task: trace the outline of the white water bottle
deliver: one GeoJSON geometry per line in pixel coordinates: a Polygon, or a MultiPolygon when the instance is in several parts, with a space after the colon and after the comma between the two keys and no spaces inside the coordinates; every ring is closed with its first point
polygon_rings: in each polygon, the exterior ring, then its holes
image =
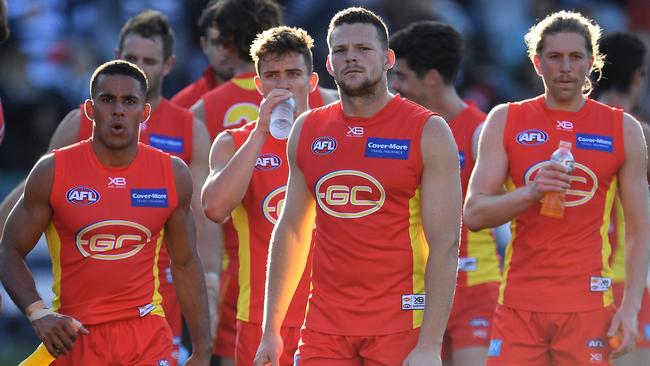
{"type": "Polygon", "coordinates": [[[283,139],[288,139],[294,120],[295,102],[293,98],[290,98],[281,102],[275,106],[271,114],[269,127],[270,133],[274,138],[282,140],[283,139]]]}

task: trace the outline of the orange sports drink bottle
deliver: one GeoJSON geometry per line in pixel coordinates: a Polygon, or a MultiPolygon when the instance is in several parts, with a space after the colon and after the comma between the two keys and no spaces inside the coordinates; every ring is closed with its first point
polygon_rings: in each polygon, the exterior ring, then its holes
{"type": "MultiPolygon", "coordinates": [[[[544,216],[560,219],[564,217],[565,199],[565,192],[545,192],[540,212],[540,214],[544,216]]],[[[560,141],[558,149],[554,151],[551,157],[551,161],[558,162],[564,165],[567,169],[567,173],[570,173],[574,167],[574,159],[570,150],[572,146],[572,143],[564,141],[560,141]]]]}

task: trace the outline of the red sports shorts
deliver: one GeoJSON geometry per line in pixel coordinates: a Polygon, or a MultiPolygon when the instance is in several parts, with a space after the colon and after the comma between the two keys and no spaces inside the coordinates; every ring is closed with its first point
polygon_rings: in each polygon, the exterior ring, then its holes
{"type": "Polygon", "coordinates": [[[443,340],[442,353],[442,359],[447,360],[451,358],[453,352],[459,349],[469,347],[483,347],[488,348],[490,343],[490,333],[492,325],[492,317],[497,304],[499,284],[498,282],[491,282],[468,287],[457,287],[455,294],[450,316],[443,340]]]}
{"type": "Polygon", "coordinates": [[[401,366],[404,360],[415,346],[419,335],[419,328],[393,334],[370,336],[343,336],[321,333],[304,327],[301,331],[301,338],[295,358],[294,366],[401,366]]]}
{"type": "MultiPolygon", "coordinates": [[[[253,361],[261,340],[262,334],[262,326],[258,324],[237,320],[236,356],[236,365],[252,365],[253,361]]],[[[297,349],[298,343],[300,336],[300,327],[281,327],[281,337],[283,341],[284,347],[283,353],[280,358],[280,366],[290,366],[294,365],[294,356],[297,349]]]]}
{"type": "Polygon", "coordinates": [[[89,330],[89,335],[78,335],[72,350],[69,354],[58,357],[51,365],[55,366],[100,365],[158,366],[171,366],[172,342],[172,335],[167,321],[162,317],[155,315],[149,315],[141,318],[117,321],[96,325],[84,325],[89,330]]]}
{"type": "Polygon", "coordinates": [[[518,310],[498,305],[493,318],[493,326],[488,355],[487,366],[579,366],[601,366],[610,365],[608,359],[610,351],[606,334],[615,310],[615,306],[590,311],[569,313],[547,313],[518,310]]]}

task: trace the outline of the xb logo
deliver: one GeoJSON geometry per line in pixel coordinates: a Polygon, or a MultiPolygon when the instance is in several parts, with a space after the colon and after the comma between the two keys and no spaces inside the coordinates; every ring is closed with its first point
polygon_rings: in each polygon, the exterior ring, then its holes
{"type": "Polygon", "coordinates": [[[355,127],[347,126],[348,127],[348,131],[347,136],[350,137],[362,137],[364,133],[364,127],[359,126],[355,127]]]}
{"type": "Polygon", "coordinates": [[[271,224],[275,225],[277,222],[281,214],[284,207],[285,200],[286,186],[281,186],[268,194],[264,200],[262,204],[262,211],[265,217],[271,224]]]}
{"type": "Polygon", "coordinates": [[[384,188],[378,180],[366,173],[354,170],[342,170],[332,172],[320,178],[315,186],[315,195],[318,205],[323,211],[332,216],[340,218],[360,218],[371,214],[381,209],[385,201],[386,195],[384,188]]]}
{"type": "MultiPolygon", "coordinates": [[[[574,165],[574,169],[570,177],[571,184],[566,194],[566,207],[575,207],[586,203],[594,197],[598,186],[598,179],[595,173],[585,165],[575,162],[574,165]]],[[[524,184],[527,184],[533,180],[537,173],[546,162],[545,160],[529,168],[524,177],[524,184]]]]}
{"type": "Polygon", "coordinates": [[[109,177],[109,186],[125,186],[126,184],[126,179],[123,177],[109,177]]]}
{"type": "Polygon", "coordinates": [[[229,108],[224,115],[224,119],[223,123],[224,127],[231,127],[236,126],[243,125],[252,121],[258,118],[259,114],[259,106],[255,104],[251,103],[236,103],[229,108]]]}
{"type": "Polygon", "coordinates": [[[151,240],[152,234],[148,228],[140,224],[124,220],[106,220],[89,225],[79,231],[75,237],[75,243],[77,248],[83,257],[90,257],[101,260],[118,260],[127,258],[136,254],[151,240]]]}

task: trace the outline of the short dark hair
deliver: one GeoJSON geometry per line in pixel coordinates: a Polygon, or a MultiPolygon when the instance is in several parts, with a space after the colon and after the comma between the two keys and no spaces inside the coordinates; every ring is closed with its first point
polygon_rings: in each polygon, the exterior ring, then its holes
{"type": "Polygon", "coordinates": [[[210,0],[204,8],[197,22],[197,26],[199,27],[202,36],[206,36],[208,28],[212,27],[216,27],[216,18],[217,10],[216,3],[220,0],[210,0]]]}
{"type": "Polygon", "coordinates": [[[644,44],[638,36],[630,33],[617,32],[609,34],[603,37],[600,43],[600,49],[605,57],[605,62],[602,71],[602,77],[598,84],[600,91],[614,90],[620,92],[625,93],[629,92],[633,76],[636,71],[640,69],[644,71],[646,48],[644,44]]]}
{"type": "Polygon", "coordinates": [[[251,61],[250,50],[251,44],[257,35],[267,29],[280,25],[281,21],[281,10],[278,4],[271,0],[221,0],[214,4],[213,25],[219,30],[218,43],[226,47],[233,47],[237,52],[240,58],[244,60],[251,61]]]}
{"type": "Polygon", "coordinates": [[[143,95],[147,96],[148,85],[148,81],[144,72],[136,65],[130,62],[123,60],[112,60],[100,65],[94,72],[91,78],[90,85],[90,93],[91,99],[95,95],[97,80],[101,75],[123,75],[131,77],[139,82],[143,95]]]}
{"type": "Polygon", "coordinates": [[[331,36],[334,28],[344,24],[369,24],[375,27],[381,45],[386,49],[388,49],[388,39],[389,39],[387,27],[382,18],[371,11],[360,7],[350,7],[336,13],[331,20],[328,28],[327,39],[328,45],[331,46],[331,36]]]}
{"type": "Polygon", "coordinates": [[[406,28],[394,33],[390,39],[390,44],[397,57],[405,59],[408,65],[420,79],[429,69],[434,69],[439,72],[445,84],[449,85],[454,83],[461,63],[463,43],[461,35],[451,26],[445,23],[434,21],[422,21],[413,23],[406,28]]]}
{"type": "Polygon", "coordinates": [[[119,38],[119,49],[121,52],[126,37],[133,33],[137,34],[145,38],[153,38],[159,35],[162,41],[163,55],[163,59],[166,60],[173,55],[174,33],[170,26],[166,17],[158,11],[152,10],[146,10],[128,20],[121,30],[119,38]]]}
{"type": "Polygon", "coordinates": [[[260,76],[260,61],[270,54],[279,55],[283,55],[291,52],[295,52],[302,55],[308,72],[313,72],[313,58],[311,50],[314,43],[313,39],[304,29],[285,26],[279,26],[267,30],[259,34],[251,46],[250,54],[255,63],[256,71],[260,76]]]}

